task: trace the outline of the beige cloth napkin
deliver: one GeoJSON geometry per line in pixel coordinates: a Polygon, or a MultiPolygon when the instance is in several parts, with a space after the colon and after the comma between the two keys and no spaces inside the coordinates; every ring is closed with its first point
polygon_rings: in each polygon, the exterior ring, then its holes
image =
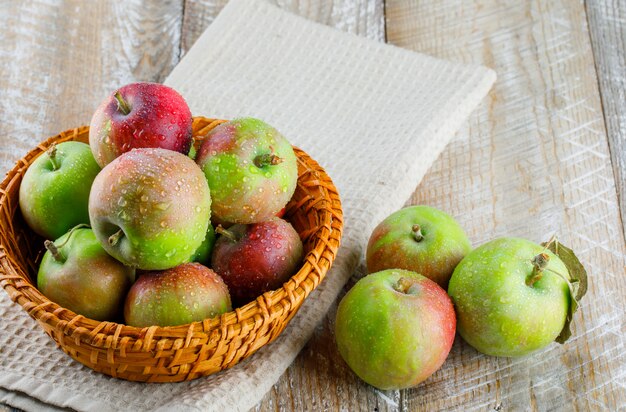
{"type": "Polygon", "coordinates": [[[0,400],[27,409],[40,409],[44,403],[82,410],[240,410],[252,408],[280,377],[306,342],[359,262],[369,234],[377,222],[401,207],[462,122],[486,94],[495,80],[495,73],[487,68],[455,64],[346,34],[287,13],[265,2],[242,0],[232,0],[171,74],[165,83],[179,90],[187,100],[194,114],[222,118],[249,116],[262,118],[279,129],[294,144],[304,149],[326,169],[340,191],[345,213],[345,233],[339,255],[326,279],[310,297],[278,339],[232,369],[204,378],[177,384],[139,384],[113,379],[89,370],[63,354],[21,308],[11,303],[5,293],[0,293],[0,400]]]}

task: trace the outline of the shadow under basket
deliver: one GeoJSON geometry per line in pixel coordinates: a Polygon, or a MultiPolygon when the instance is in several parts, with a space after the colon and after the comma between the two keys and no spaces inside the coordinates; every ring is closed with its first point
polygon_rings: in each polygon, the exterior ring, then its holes
{"type": "MultiPolygon", "coordinates": [[[[306,298],[322,281],[335,258],[340,242],[343,224],[341,204],[337,191],[330,178],[321,167],[302,150],[294,148],[298,162],[298,182],[294,196],[287,206],[285,218],[293,224],[304,243],[305,256],[298,272],[279,289],[267,292],[248,304],[215,318],[173,327],[155,326],[140,328],[112,322],[101,322],[86,318],[60,306],[48,299],[37,290],[35,282],[39,262],[43,253],[43,239],[32,232],[25,223],[19,211],[18,193],[22,177],[32,162],[52,144],[72,140],[88,142],[88,126],[83,126],[47,139],[19,160],[0,185],[0,284],[13,300],[21,306],[69,356],[92,369],[114,377],[133,381],[170,382],[189,380],[208,375],[231,367],[277,337],[296,313],[306,298]]],[[[193,122],[194,139],[197,145],[209,131],[224,121],[196,116],[193,122]]]]}

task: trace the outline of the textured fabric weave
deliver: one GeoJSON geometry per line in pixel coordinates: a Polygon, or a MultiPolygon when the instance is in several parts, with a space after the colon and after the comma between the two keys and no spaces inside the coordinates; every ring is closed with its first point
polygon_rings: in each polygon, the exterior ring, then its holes
{"type": "Polygon", "coordinates": [[[294,144],[305,150],[325,168],[339,189],[345,213],[345,234],[338,258],[323,283],[307,300],[296,316],[278,339],[232,369],[190,382],[174,384],[140,384],[113,379],[89,370],[55,349],[55,345],[19,306],[11,303],[5,292],[0,293],[0,400],[27,409],[40,409],[43,403],[82,410],[142,410],[147,409],[248,410],[259,401],[291,363],[310,336],[359,262],[369,234],[377,222],[403,205],[430,166],[468,115],[486,94],[495,80],[494,72],[483,67],[455,64],[346,34],[287,13],[261,1],[232,0],[165,81],[186,98],[194,115],[229,119],[244,116],[258,117],[275,126],[294,144]]]}

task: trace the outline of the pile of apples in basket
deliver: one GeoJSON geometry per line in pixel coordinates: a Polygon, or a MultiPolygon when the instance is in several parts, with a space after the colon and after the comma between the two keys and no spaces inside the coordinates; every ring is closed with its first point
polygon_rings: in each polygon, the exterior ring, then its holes
{"type": "MultiPolygon", "coordinates": [[[[90,122],[89,145],[72,141],[57,144],[38,157],[28,169],[20,187],[20,207],[27,224],[45,239],[46,252],[38,270],[37,286],[51,301],[95,320],[122,321],[136,327],[180,325],[213,317],[249,302],[265,292],[279,287],[300,268],[304,248],[296,230],[281,216],[297,185],[297,163],[292,146],[275,128],[256,118],[243,118],[225,122],[209,131],[196,152],[193,145],[191,113],[183,98],[173,89],[154,83],[134,83],[118,89],[99,106],[90,122]]],[[[340,300],[334,330],[339,352],[358,377],[380,389],[398,389],[417,385],[439,369],[450,352],[456,331],[475,349],[492,356],[522,356],[569,337],[571,319],[586,289],[586,272],[572,251],[553,238],[541,245],[519,238],[498,238],[473,249],[463,229],[450,215],[428,206],[411,206],[394,213],[376,227],[367,246],[368,273],[340,300]]]]}
{"type": "Polygon", "coordinates": [[[298,270],[303,254],[303,245],[295,229],[279,216],[295,191],[298,176],[296,156],[290,143],[274,128],[259,119],[243,118],[224,123],[211,130],[196,152],[193,146],[191,113],[182,96],[169,87],[154,83],[135,83],[122,87],[103,101],[92,117],[89,132],[89,144],[71,141],[56,144],[36,159],[28,169],[20,186],[20,207],[27,224],[37,233],[48,239],[37,277],[37,288],[53,302],[94,320],[122,321],[131,326],[175,326],[214,317],[252,300],[266,291],[278,288],[298,270]]]}

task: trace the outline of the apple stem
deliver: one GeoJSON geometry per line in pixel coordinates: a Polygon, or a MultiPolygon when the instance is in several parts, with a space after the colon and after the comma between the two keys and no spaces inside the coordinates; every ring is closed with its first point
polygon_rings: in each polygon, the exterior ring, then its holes
{"type": "Polygon", "coordinates": [[[412,231],[415,241],[420,242],[424,239],[424,237],[421,231],[421,228],[419,224],[414,224],[412,227],[412,231]]]}
{"type": "Polygon", "coordinates": [[[91,227],[87,224],[81,223],[71,228],[68,232],[68,234],[66,238],[62,244],[57,245],[55,244],[56,247],[59,248],[63,247],[70,239],[72,235],[77,229],[84,228],[89,228],[91,227]]]}
{"type": "Polygon", "coordinates": [[[127,102],[124,100],[120,92],[118,91],[117,90],[114,96],[116,99],[118,104],[118,108],[124,115],[128,115],[130,113],[131,109],[127,102]]]}
{"type": "Polygon", "coordinates": [[[62,256],[54,242],[49,240],[45,240],[44,244],[45,248],[49,251],[54,259],[58,262],[63,262],[64,260],[62,256]]]}
{"type": "Polygon", "coordinates": [[[267,153],[269,154],[264,154],[256,156],[253,161],[256,166],[260,168],[270,165],[277,165],[283,162],[283,159],[273,153],[267,153]]]}
{"type": "Polygon", "coordinates": [[[111,235],[108,239],[108,241],[109,245],[114,246],[115,246],[124,235],[124,233],[122,229],[119,229],[118,231],[111,235]]]}
{"type": "Polygon", "coordinates": [[[412,286],[414,286],[414,281],[413,283],[410,279],[403,277],[401,277],[393,287],[395,290],[401,293],[407,294],[412,286]]]}
{"type": "Polygon", "coordinates": [[[222,227],[222,225],[218,225],[215,229],[215,232],[219,234],[224,236],[233,242],[237,242],[238,240],[234,233],[222,227]]]}
{"type": "Polygon", "coordinates": [[[550,260],[550,256],[543,252],[532,258],[533,270],[530,276],[526,280],[526,285],[532,287],[534,283],[540,280],[543,276],[543,272],[546,268],[550,260]]]}
{"type": "Polygon", "coordinates": [[[57,146],[56,144],[52,144],[48,150],[46,152],[49,157],[51,163],[54,171],[59,169],[59,165],[56,161],[57,146]]]}

